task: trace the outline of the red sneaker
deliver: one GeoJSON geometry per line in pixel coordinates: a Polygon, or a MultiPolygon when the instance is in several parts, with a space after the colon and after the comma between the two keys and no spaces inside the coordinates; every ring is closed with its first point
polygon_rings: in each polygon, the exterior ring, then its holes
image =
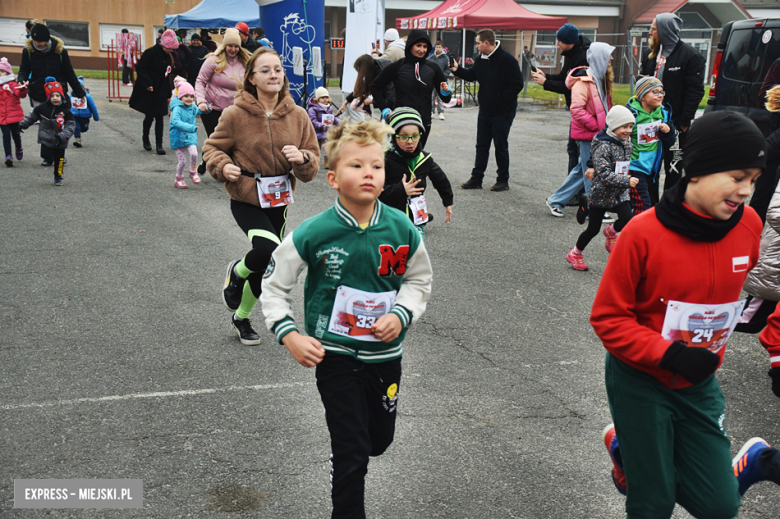
{"type": "Polygon", "coordinates": [[[575,254],[572,248],[568,254],[567,253],[566,259],[572,266],[575,270],[584,271],[588,270],[588,266],[585,263],[582,254],[575,254]]]}
{"type": "Polygon", "coordinates": [[[626,495],[626,478],[621,465],[616,458],[616,452],[619,447],[616,436],[616,432],[613,424],[609,424],[603,431],[603,440],[613,463],[613,467],[611,472],[614,485],[621,494],[626,495]]]}

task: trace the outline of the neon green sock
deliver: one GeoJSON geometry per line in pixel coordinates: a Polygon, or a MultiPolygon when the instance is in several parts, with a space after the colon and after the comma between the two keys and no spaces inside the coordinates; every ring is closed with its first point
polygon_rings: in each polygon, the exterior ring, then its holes
{"type": "Polygon", "coordinates": [[[243,257],[241,260],[234,268],[235,273],[241,278],[245,279],[253,272],[247,268],[245,264],[245,260],[243,257]]]}
{"type": "Polygon", "coordinates": [[[245,319],[249,317],[258,299],[253,293],[250,286],[250,284],[247,280],[244,284],[240,306],[236,311],[236,316],[240,319],[245,319]]]}

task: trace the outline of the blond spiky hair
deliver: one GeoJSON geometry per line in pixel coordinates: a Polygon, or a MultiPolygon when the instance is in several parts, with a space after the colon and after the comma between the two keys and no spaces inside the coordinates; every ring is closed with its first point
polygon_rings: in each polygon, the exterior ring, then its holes
{"type": "Polygon", "coordinates": [[[384,152],[388,148],[389,142],[387,136],[394,133],[393,129],[385,123],[372,120],[367,120],[356,123],[344,123],[338,126],[335,126],[330,129],[327,136],[328,140],[323,147],[326,156],[328,157],[329,169],[335,170],[342,150],[345,145],[350,142],[354,142],[360,146],[366,146],[374,144],[379,144],[384,152]]]}
{"type": "Polygon", "coordinates": [[[777,85],[772,88],[766,92],[766,98],[767,100],[765,104],[766,109],[772,112],[776,112],[780,111],[780,85],[777,85]]]}

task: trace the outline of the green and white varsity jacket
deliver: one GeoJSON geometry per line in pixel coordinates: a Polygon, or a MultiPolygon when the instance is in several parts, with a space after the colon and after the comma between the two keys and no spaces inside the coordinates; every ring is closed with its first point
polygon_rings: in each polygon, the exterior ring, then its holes
{"type": "Polygon", "coordinates": [[[275,333],[279,343],[286,334],[297,329],[293,319],[290,294],[296,285],[299,274],[308,267],[304,288],[305,331],[320,341],[326,351],[349,355],[368,363],[385,362],[402,356],[402,343],[409,325],[417,321],[424,311],[431,291],[432,269],[429,257],[419,232],[404,214],[376,201],[374,213],[367,227],[362,230],[356,219],[337,201],[334,207],[305,221],[282,241],[273,254],[263,280],[260,300],[267,328],[275,333]],[[390,343],[378,342],[369,330],[377,318],[388,311],[397,315],[404,327],[399,337],[390,343]]]}

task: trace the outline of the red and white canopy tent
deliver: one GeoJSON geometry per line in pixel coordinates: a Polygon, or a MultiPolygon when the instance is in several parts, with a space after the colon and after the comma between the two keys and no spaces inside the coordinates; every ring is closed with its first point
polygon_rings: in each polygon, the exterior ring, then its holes
{"type": "Polygon", "coordinates": [[[568,18],[536,14],[519,5],[513,0],[445,0],[441,5],[430,11],[414,17],[402,18],[396,18],[396,29],[407,30],[413,29],[430,30],[463,30],[462,43],[461,66],[465,66],[466,44],[466,29],[490,29],[502,31],[523,30],[556,30],[567,22],[568,18]]]}

